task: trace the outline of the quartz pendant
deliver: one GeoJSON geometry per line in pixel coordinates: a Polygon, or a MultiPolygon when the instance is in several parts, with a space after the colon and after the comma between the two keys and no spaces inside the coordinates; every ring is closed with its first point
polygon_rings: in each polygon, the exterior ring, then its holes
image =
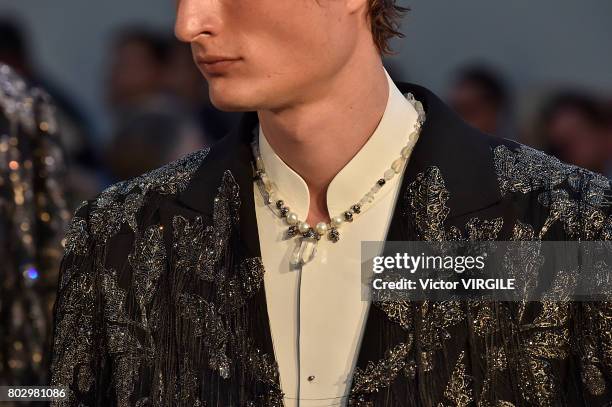
{"type": "Polygon", "coordinates": [[[300,243],[293,252],[291,260],[291,266],[296,267],[300,267],[304,265],[313,259],[316,254],[317,239],[308,238],[302,238],[300,243]]]}

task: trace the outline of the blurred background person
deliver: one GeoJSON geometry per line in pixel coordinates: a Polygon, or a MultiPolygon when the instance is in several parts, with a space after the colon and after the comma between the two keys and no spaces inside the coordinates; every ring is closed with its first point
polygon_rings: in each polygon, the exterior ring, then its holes
{"type": "Polygon", "coordinates": [[[213,106],[209,98],[207,83],[194,62],[189,44],[182,43],[173,38],[171,42],[170,56],[166,72],[166,82],[169,93],[175,96],[178,101],[198,124],[205,137],[206,144],[214,143],[227,134],[231,129],[234,123],[238,122],[241,114],[224,112],[220,111],[213,106]]]}
{"type": "Polygon", "coordinates": [[[607,177],[612,179],[612,95],[604,93],[601,103],[601,106],[604,119],[603,130],[603,136],[602,149],[604,150],[603,154],[605,158],[604,168],[602,173],[607,177]]]}
{"type": "Polygon", "coordinates": [[[196,124],[189,119],[182,111],[173,106],[148,106],[134,112],[120,123],[115,132],[106,151],[106,164],[112,177],[111,179],[116,181],[129,179],[159,167],[205,146],[202,140],[202,134],[196,124]]]}
{"type": "Polygon", "coordinates": [[[164,94],[164,80],[169,54],[169,39],[153,30],[144,27],[130,26],[120,30],[113,42],[110,53],[110,63],[107,84],[109,106],[114,115],[121,115],[148,104],[156,103],[164,94]]]}
{"type": "Polygon", "coordinates": [[[170,62],[171,38],[145,27],[131,26],[121,30],[115,38],[111,51],[108,79],[108,103],[113,116],[114,128],[105,156],[112,182],[134,177],[158,167],[187,153],[203,147],[205,142],[204,136],[187,116],[183,108],[167,90],[167,72],[170,62]]]}
{"type": "Polygon", "coordinates": [[[143,26],[127,26],[116,35],[111,51],[108,79],[108,106],[113,115],[114,128],[105,153],[105,161],[111,176],[111,182],[140,175],[217,141],[225,135],[238,115],[223,113],[213,107],[208,97],[207,85],[194,65],[189,47],[164,33],[143,26]]]}
{"type": "Polygon", "coordinates": [[[566,162],[573,164],[601,173],[611,176],[610,160],[612,156],[610,126],[603,102],[595,96],[583,91],[564,91],[552,96],[544,105],[540,113],[540,122],[538,128],[538,133],[542,139],[541,144],[542,149],[566,162]]]}
{"type": "Polygon", "coordinates": [[[501,74],[491,68],[480,65],[471,65],[463,68],[457,73],[450,91],[449,102],[452,108],[467,122],[474,127],[488,134],[504,137],[512,133],[505,127],[511,111],[511,101],[508,86],[502,78],[501,74]]]}
{"type": "Polygon", "coordinates": [[[70,214],[65,198],[65,185],[63,181],[66,171],[54,107],[48,95],[38,88],[32,88],[7,65],[0,64],[0,344],[0,386],[33,385],[46,385],[48,378],[51,311],[56,291],[60,258],[62,251],[61,242],[70,214]]]}
{"type": "Polygon", "coordinates": [[[67,183],[71,185],[69,200],[71,208],[75,206],[83,200],[95,194],[101,186],[99,153],[94,147],[91,139],[92,127],[88,119],[71,97],[36,68],[24,30],[18,20],[4,18],[0,20],[0,63],[4,63],[10,66],[31,84],[42,88],[52,96],[56,110],[55,116],[62,131],[60,137],[67,159],[70,163],[70,170],[67,174],[67,183]]]}

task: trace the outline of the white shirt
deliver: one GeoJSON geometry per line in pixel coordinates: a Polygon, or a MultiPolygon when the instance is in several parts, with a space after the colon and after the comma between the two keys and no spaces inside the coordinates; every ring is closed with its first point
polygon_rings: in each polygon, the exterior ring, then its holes
{"type": "MultiPolygon", "coordinates": [[[[361,267],[361,241],[385,241],[402,177],[396,175],[376,194],[374,203],[363,213],[356,215],[353,223],[344,223],[340,229],[340,240],[334,244],[325,236],[319,241],[314,259],[298,269],[290,267],[291,256],[300,238],[284,239],[288,225],[264,204],[260,191],[254,187],[256,213],[262,258],[265,270],[264,278],[267,306],[275,357],[279,368],[281,389],[285,394],[285,407],[312,407],[345,405],[350,387],[350,381],[357,359],[370,302],[362,300],[361,267]]],[[[417,121],[417,112],[386,74],[390,85],[386,109],[376,130],[355,157],[337,174],[328,187],[327,204],[331,216],[340,215],[363,197],[398,157],[417,121]]],[[[259,137],[260,153],[268,176],[276,185],[287,206],[303,220],[307,218],[310,200],[308,187],[304,180],[277,156],[268,143],[260,126],[259,137]]]]}

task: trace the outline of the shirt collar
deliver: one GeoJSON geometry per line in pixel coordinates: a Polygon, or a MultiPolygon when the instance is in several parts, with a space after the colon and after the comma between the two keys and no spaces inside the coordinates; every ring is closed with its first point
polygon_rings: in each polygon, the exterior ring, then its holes
{"type": "MultiPolygon", "coordinates": [[[[389,85],[388,101],[382,117],[376,129],[366,143],[344,168],[334,178],[327,189],[327,203],[330,216],[336,216],[345,211],[360,200],[383,175],[385,171],[391,167],[391,163],[400,156],[401,149],[408,143],[408,136],[413,131],[418,115],[411,103],[407,101],[385,70],[389,85]]],[[[274,151],[266,139],[263,129],[259,125],[259,133],[258,140],[260,151],[267,173],[281,195],[300,219],[306,219],[308,214],[310,199],[308,187],[303,178],[286,164],[274,151]]],[[[392,190],[389,186],[401,179],[396,176],[377,194],[377,199],[392,190]]]]}

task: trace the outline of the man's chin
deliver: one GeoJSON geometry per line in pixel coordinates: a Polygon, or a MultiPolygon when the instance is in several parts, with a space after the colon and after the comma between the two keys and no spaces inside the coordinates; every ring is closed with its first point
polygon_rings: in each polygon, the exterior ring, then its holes
{"type": "Polygon", "coordinates": [[[229,100],[226,98],[219,100],[211,98],[212,105],[217,109],[221,111],[228,112],[239,112],[252,111],[257,109],[249,107],[249,105],[241,103],[235,100],[229,100]]]}
{"type": "Polygon", "coordinates": [[[222,111],[232,112],[249,111],[256,110],[252,100],[244,94],[245,88],[237,89],[228,86],[218,87],[209,85],[209,96],[212,104],[218,109],[222,111]]]}

